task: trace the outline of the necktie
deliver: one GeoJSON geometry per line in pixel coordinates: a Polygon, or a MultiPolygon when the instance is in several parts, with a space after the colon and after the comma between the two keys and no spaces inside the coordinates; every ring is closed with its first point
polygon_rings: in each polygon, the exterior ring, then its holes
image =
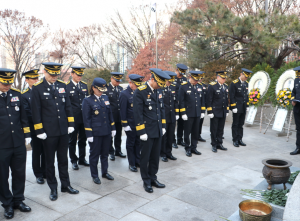
{"type": "Polygon", "coordinates": [[[79,90],[80,88],[80,87],[79,83],[76,85],[79,90]]]}
{"type": "Polygon", "coordinates": [[[221,89],[223,93],[224,91],[224,86],[222,84],[221,89]]]}
{"type": "Polygon", "coordinates": [[[55,85],[53,84],[51,85],[53,90],[55,90],[55,85]]]}

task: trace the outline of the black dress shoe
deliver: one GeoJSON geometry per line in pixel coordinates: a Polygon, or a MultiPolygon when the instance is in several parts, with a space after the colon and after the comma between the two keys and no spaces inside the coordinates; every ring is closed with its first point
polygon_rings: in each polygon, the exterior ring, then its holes
{"type": "Polygon", "coordinates": [[[144,182],[143,186],[145,191],[149,193],[153,193],[153,189],[151,185],[146,185],[144,182]]]}
{"type": "Polygon", "coordinates": [[[198,141],[202,142],[206,142],[205,138],[204,140],[201,136],[199,136],[198,141]]]}
{"type": "Polygon", "coordinates": [[[215,153],[217,152],[217,147],[216,146],[212,146],[212,152],[216,152],[215,153]]]}
{"type": "Polygon", "coordinates": [[[22,201],[19,205],[15,206],[14,205],[14,209],[18,209],[22,212],[30,212],[31,210],[31,208],[24,203],[22,201]]]}
{"type": "Polygon", "coordinates": [[[38,184],[44,184],[45,182],[43,177],[37,177],[36,180],[38,184]]]}
{"type": "Polygon", "coordinates": [[[238,141],[239,145],[244,146],[246,146],[246,144],[241,140],[238,141]]]}
{"type": "Polygon", "coordinates": [[[185,142],[181,140],[182,141],[177,142],[177,144],[185,147],[185,142]]]}
{"type": "Polygon", "coordinates": [[[58,196],[57,193],[57,189],[51,189],[50,196],[49,197],[51,201],[53,201],[57,200],[58,196]]]}
{"type": "Polygon", "coordinates": [[[152,182],[151,180],[151,186],[153,186],[157,188],[165,188],[165,185],[161,183],[157,180],[153,180],[152,182]]]}
{"type": "Polygon", "coordinates": [[[138,171],[136,167],[137,166],[133,166],[129,165],[129,170],[133,172],[138,172],[138,171]]]}
{"type": "Polygon", "coordinates": [[[178,145],[175,143],[173,143],[172,146],[173,148],[178,149],[178,145]]]}
{"type": "Polygon", "coordinates": [[[234,141],[233,144],[235,147],[239,147],[239,142],[238,141],[234,141]]]}
{"type": "Polygon", "coordinates": [[[70,194],[78,194],[79,192],[79,191],[75,189],[70,186],[66,186],[68,187],[63,187],[61,188],[61,192],[68,192],[70,194]]]}
{"type": "Polygon", "coordinates": [[[114,179],[110,174],[106,173],[107,174],[103,174],[102,177],[107,179],[110,180],[114,180],[114,179]]]}
{"type": "Polygon", "coordinates": [[[122,158],[126,158],[126,154],[125,156],[120,150],[120,152],[116,152],[115,155],[116,156],[118,156],[122,158]]]}
{"type": "Polygon", "coordinates": [[[14,216],[14,210],[12,206],[9,206],[5,208],[5,210],[4,215],[6,219],[12,219],[14,216]]]}
{"type": "Polygon", "coordinates": [[[136,163],[135,166],[139,168],[140,168],[140,164],[138,163],[136,163]]]}
{"type": "Polygon", "coordinates": [[[79,161],[78,164],[81,165],[85,166],[89,166],[89,163],[85,160],[83,161],[79,161]]]}
{"type": "Polygon", "coordinates": [[[228,149],[226,148],[221,144],[218,146],[217,147],[218,149],[226,151],[228,149]]]}
{"type": "Polygon", "coordinates": [[[94,183],[99,185],[100,183],[101,185],[101,182],[98,176],[97,178],[93,178],[93,181],[94,183]]]}
{"type": "Polygon", "coordinates": [[[112,162],[113,161],[115,160],[115,155],[110,155],[109,158],[112,162]]]}
{"type": "Polygon", "coordinates": [[[292,153],[291,151],[290,155],[295,155],[300,154],[300,148],[295,149],[292,153]]]}
{"type": "Polygon", "coordinates": [[[192,154],[190,150],[189,150],[187,151],[186,152],[186,156],[191,157],[192,157],[192,154]]]}
{"type": "Polygon", "coordinates": [[[75,162],[76,163],[72,163],[72,169],[75,170],[79,170],[78,164],[75,162]]]}
{"type": "Polygon", "coordinates": [[[164,162],[168,162],[168,161],[167,157],[161,157],[162,161],[164,162]]]}
{"type": "Polygon", "coordinates": [[[168,159],[173,160],[177,160],[177,158],[172,155],[171,156],[167,156],[168,159]]]}
{"type": "Polygon", "coordinates": [[[197,151],[197,149],[193,149],[195,150],[191,150],[192,153],[197,155],[201,155],[201,152],[197,151]]]}

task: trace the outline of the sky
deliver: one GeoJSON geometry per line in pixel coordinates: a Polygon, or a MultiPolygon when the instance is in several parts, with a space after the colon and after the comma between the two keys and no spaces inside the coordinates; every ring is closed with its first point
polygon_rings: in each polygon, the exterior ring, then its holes
{"type": "MultiPolygon", "coordinates": [[[[9,9],[16,10],[24,12],[28,16],[34,16],[42,20],[45,24],[49,24],[52,30],[65,29],[72,29],[87,26],[92,24],[105,22],[108,16],[112,14],[117,10],[125,13],[129,6],[134,5],[143,5],[147,4],[151,5],[156,2],[152,0],[146,1],[148,0],[1,0],[0,6],[0,10],[9,9]]],[[[163,7],[164,4],[173,4],[175,0],[158,0],[158,11],[160,6],[163,7]]]]}

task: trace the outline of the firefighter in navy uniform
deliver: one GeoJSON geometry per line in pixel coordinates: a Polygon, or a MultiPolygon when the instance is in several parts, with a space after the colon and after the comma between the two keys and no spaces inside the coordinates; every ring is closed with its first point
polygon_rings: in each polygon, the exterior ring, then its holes
{"type": "Polygon", "coordinates": [[[84,71],[85,67],[79,67],[73,66],[71,74],[72,80],[67,83],[67,92],[70,99],[73,113],[74,117],[75,126],[74,127],[74,132],[69,135],[69,155],[73,170],[77,170],[79,169],[78,165],[89,166],[89,163],[85,160],[86,152],[86,136],[84,128],[82,112],[82,104],[84,97],[88,96],[88,92],[87,83],[81,81],[82,76],[84,75],[84,71]],[[76,156],[76,148],[77,138],[78,136],[78,141],[79,157],[76,156]]]}
{"type": "Polygon", "coordinates": [[[179,118],[179,110],[178,103],[176,97],[176,85],[175,85],[171,83],[175,81],[176,73],[175,73],[171,71],[163,71],[171,77],[171,79],[166,81],[166,86],[162,91],[165,111],[166,123],[166,132],[164,136],[162,138],[161,151],[160,155],[163,162],[168,162],[168,159],[173,160],[177,160],[177,158],[172,155],[172,144],[175,138],[175,130],[176,122],[179,118]]]}
{"type": "Polygon", "coordinates": [[[133,95],[135,90],[144,83],[143,81],[144,77],[136,74],[129,74],[129,84],[127,88],[120,93],[120,107],[121,119],[122,125],[127,136],[126,142],[126,146],[129,165],[129,170],[133,172],[137,172],[137,169],[140,165],[140,140],[139,136],[136,131],[134,118],[133,105],[133,95]]]}
{"type": "Polygon", "coordinates": [[[160,183],[157,179],[156,173],[158,172],[160,152],[161,148],[161,140],[166,131],[165,129],[166,125],[165,115],[162,92],[160,89],[165,87],[166,80],[171,79],[168,75],[159,69],[151,68],[151,79],[146,84],[141,86],[134,92],[133,103],[134,116],[137,134],[140,136],[141,144],[141,149],[140,170],[143,181],[143,186],[146,192],[151,193],[153,192],[152,186],[159,188],[163,188],[166,186],[160,183]]]}
{"type": "Polygon", "coordinates": [[[179,107],[182,118],[185,121],[184,126],[184,137],[186,156],[191,157],[193,153],[197,155],[201,155],[201,153],[196,149],[197,147],[198,138],[199,134],[198,129],[199,131],[199,126],[200,118],[204,118],[205,112],[205,102],[203,92],[198,82],[200,79],[203,72],[201,71],[190,71],[190,75],[189,82],[182,83],[179,89],[179,107]],[[190,134],[191,136],[191,143],[190,140],[190,134]]]}
{"type": "Polygon", "coordinates": [[[116,134],[115,125],[111,109],[111,105],[108,97],[103,92],[107,92],[106,81],[101,78],[95,78],[91,86],[90,92],[90,96],[85,98],[82,105],[83,107],[83,120],[85,128],[86,135],[90,146],[90,154],[89,158],[91,175],[94,183],[97,184],[101,184],[98,173],[98,169],[97,166],[100,158],[101,163],[101,167],[102,177],[111,180],[115,180],[108,172],[108,157],[111,140],[116,134]]]}
{"type": "MultiPolygon", "coordinates": [[[[188,68],[186,65],[180,63],[176,65],[176,72],[177,76],[175,78],[175,82],[174,80],[173,84],[176,85],[176,92],[175,90],[176,99],[179,106],[179,99],[178,94],[180,85],[183,83],[187,82],[187,79],[185,75],[188,68]]],[[[177,120],[177,145],[176,143],[175,135],[174,138],[173,148],[178,148],[178,146],[176,145],[186,146],[185,145],[183,138],[184,122],[185,121],[181,118],[181,114],[180,112],[176,112],[179,114],[179,119],[177,120]]]]}
{"type": "Polygon", "coordinates": [[[115,72],[111,72],[111,81],[107,86],[107,91],[104,93],[108,96],[110,103],[112,112],[115,123],[116,131],[116,135],[113,141],[113,137],[112,139],[111,146],[109,152],[110,156],[110,160],[114,161],[115,160],[115,156],[118,156],[122,158],[124,158],[127,156],[122,153],[121,148],[122,127],[120,115],[120,111],[119,96],[120,92],[124,89],[119,85],[124,74],[123,73],[115,72]]]}
{"type": "MultiPolygon", "coordinates": [[[[200,82],[198,82],[203,93],[205,104],[205,109],[206,107],[206,103],[207,85],[203,83],[203,82],[205,75],[204,76],[205,72],[203,72],[203,74],[201,76],[200,82]]],[[[206,142],[206,140],[202,138],[201,133],[202,135],[202,129],[204,118],[204,117],[200,119],[199,128],[199,134],[198,141],[202,142],[206,142]]]]}
{"type": "Polygon", "coordinates": [[[248,111],[249,107],[248,87],[248,83],[247,80],[250,76],[252,72],[253,71],[247,70],[249,69],[242,68],[242,72],[240,73],[240,77],[232,82],[229,89],[230,101],[230,110],[231,108],[233,114],[232,131],[232,136],[233,144],[235,147],[239,147],[239,145],[243,146],[247,146],[246,145],[242,140],[243,136],[243,127],[245,119],[246,113],[248,111]]]}
{"type": "Polygon", "coordinates": [[[296,148],[293,152],[289,153],[292,155],[300,154],[300,101],[300,66],[297,67],[293,69],[295,71],[296,77],[294,81],[294,87],[292,91],[292,95],[291,99],[293,107],[294,116],[295,120],[297,134],[296,132],[296,148]]]}
{"type": "Polygon", "coordinates": [[[224,128],[225,124],[226,116],[228,116],[229,111],[228,100],[228,87],[225,83],[227,76],[227,71],[216,71],[217,77],[217,81],[211,82],[208,88],[206,104],[207,104],[207,113],[210,118],[210,123],[211,143],[213,152],[217,152],[217,148],[224,150],[228,150],[222,145],[223,141],[222,139],[224,132],[224,128]]]}
{"type": "Polygon", "coordinates": [[[71,194],[78,194],[79,191],[71,188],[68,171],[68,148],[69,134],[74,131],[74,119],[70,100],[66,90],[66,85],[63,81],[57,80],[62,64],[51,62],[43,63],[45,71],[45,77],[34,85],[32,90],[31,101],[32,113],[35,132],[38,138],[43,140],[43,144],[46,162],[46,172],[47,182],[51,190],[49,198],[53,201],[58,199],[57,188],[58,184],[55,175],[55,155],[57,156],[59,176],[61,181],[61,191],[70,193],[71,194]]]}
{"type": "Polygon", "coordinates": [[[46,178],[46,168],[45,156],[43,148],[43,144],[41,139],[37,138],[35,133],[34,128],[32,117],[31,104],[31,98],[32,86],[38,81],[39,73],[38,74],[39,69],[34,69],[21,74],[25,77],[25,81],[26,81],[28,85],[28,88],[22,92],[22,99],[30,127],[32,142],[31,140],[32,154],[32,168],[38,184],[44,184],[44,178],[46,178]]]}
{"type": "Polygon", "coordinates": [[[5,210],[4,213],[5,218],[10,219],[14,217],[14,209],[18,209],[22,212],[30,212],[31,208],[24,203],[25,178],[26,174],[26,145],[31,142],[29,125],[22,99],[20,91],[11,87],[14,81],[15,70],[0,68],[0,134],[1,132],[0,141],[1,142],[0,149],[0,200],[5,210]],[[11,193],[8,180],[10,171],[11,171],[12,192],[11,193]]]}

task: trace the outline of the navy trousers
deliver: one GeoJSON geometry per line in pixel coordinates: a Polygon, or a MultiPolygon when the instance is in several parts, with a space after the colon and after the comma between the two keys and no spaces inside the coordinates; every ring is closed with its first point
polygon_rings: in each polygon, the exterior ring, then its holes
{"type": "Polygon", "coordinates": [[[131,131],[125,131],[126,135],[127,135],[126,146],[127,153],[129,165],[134,166],[137,164],[140,164],[140,139],[135,130],[131,131]]]}
{"type": "Polygon", "coordinates": [[[84,124],[82,123],[79,124],[75,122],[74,132],[70,134],[69,135],[69,156],[72,164],[73,163],[77,163],[77,161],[82,162],[84,162],[86,154],[86,140],[87,140],[84,127],[84,124]],[[79,153],[79,157],[77,157],[76,153],[76,149],[77,137],[78,139],[78,145],[79,153]]]}
{"type": "Polygon", "coordinates": [[[101,164],[101,168],[102,174],[103,174],[107,173],[108,165],[108,156],[111,143],[111,134],[103,136],[97,136],[93,137],[93,143],[89,142],[90,148],[90,154],[89,159],[91,174],[92,177],[95,178],[99,177],[98,173],[98,169],[97,167],[99,159],[100,157],[101,164]]]}

